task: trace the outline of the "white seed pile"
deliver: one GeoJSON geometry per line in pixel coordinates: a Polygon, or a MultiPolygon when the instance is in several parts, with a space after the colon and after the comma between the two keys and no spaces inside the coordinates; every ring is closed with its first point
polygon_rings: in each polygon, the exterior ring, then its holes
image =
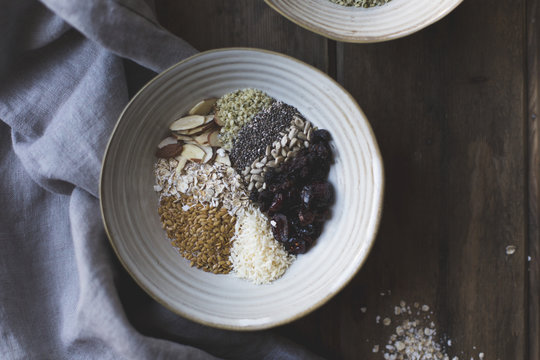
{"type": "Polygon", "coordinates": [[[234,274],[239,277],[250,281],[256,284],[267,284],[282,276],[286,270],[294,261],[296,257],[287,253],[282,245],[273,237],[270,226],[266,217],[259,209],[249,204],[248,209],[238,216],[235,228],[235,234],[232,240],[232,244],[230,259],[232,263],[234,274]]]}

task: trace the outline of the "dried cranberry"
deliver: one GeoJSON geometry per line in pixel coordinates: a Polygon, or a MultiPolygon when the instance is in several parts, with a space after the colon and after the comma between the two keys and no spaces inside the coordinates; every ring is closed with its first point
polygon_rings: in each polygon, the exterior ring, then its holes
{"type": "Polygon", "coordinates": [[[285,242],[288,240],[289,236],[288,221],[286,216],[282,214],[276,213],[272,218],[271,222],[270,222],[272,230],[273,235],[275,239],[281,242],[285,242]]]}
{"type": "Polygon", "coordinates": [[[331,149],[330,149],[328,144],[321,142],[319,143],[311,144],[309,148],[310,153],[309,154],[309,155],[311,162],[315,162],[323,160],[324,161],[329,161],[331,158],[331,149]]]}
{"type": "Polygon", "coordinates": [[[315,214],[311,211],[304,209],[303,209],[298,212],[298,217],[300,221],[300,224],[303,226],[307,225],[313,222],[315,218],[315,214]]]}
{"type": "Polygon", "coordinates": [[[329,205],[333,202],[334,196],[333,188],[331,184],[327,182],[314,182],[310,184],[305,186],[304,186],[301,192],[301,199],[305,207],[308,208],[325,207],[329,205]]]}
{"type": "Polygon", "coordinates": [[[314,222],[318,222],[320,223],[324,222],[331,217],[331,212],[329,208],[328,207],[325,207],[317,209],[318,210],[315,214],[314,222]]]}
{"type": "Polygon", "coordinates": [[[312,166],[310,174],[310,177],[312,181],[324,181],[327,179],[330,168],[330,163],[326,161],[323,161],[316,165],[318,166],[312,166]]]}
{"type": "Polygon", "coordinates": [[[303,226],[296,227],[295,230],[299,237],[300,236],[304,236],[309,237],[313,239],[315,239],[320,235],[322,228],[320,223],[312,223],[307,225],[303,226]]]}
{"type": "Polygon", "coordinates": [[[295,254],[302,254],[306,252],[307,250],[306,242],[303,240],[296,240],[291,246],[292,249],[295,254]]]}
{"type": "Polygon", "coordinates": [[[266,212],[269,208],[272,202],[273,198],[273,193],[267,190],[262,190],[264,191],[258,192],[255,188],[254,190],[257,194],[257,201],[259,202],[261,211],[266,212]]]}
{"type": "Polygon", "coordinates": [[[308,247],[312,247],[310,246],[312,245],[314,241],[313,238],[310,237],[305,235],[301,235],[301,239],[305,242],[308,247]]]}
{"type": "Polygon", "coordinates": [[[317,129],[319,130],[315,130],[312,134],[312,141],[313,143],[324,142],[328,142],[331,140],[331,136],[330,132],[324,129],[317,129]]]}
{"type": "Polygon", "coordinates": [[[292,237],[292,238],[287,239],[285,243],[285,248],[289,253],[294,254],[302,254],[306,252],[308,247],[305,240],[292,237]]]}
{"type": "Polygon", "coordinates": [[[276,194],[275,194],[271,204],[268,210],[269,213],[274,213],[279,211],[282,207],[285,199],[283,194],[282,193],[278,193],[276,194]]]}

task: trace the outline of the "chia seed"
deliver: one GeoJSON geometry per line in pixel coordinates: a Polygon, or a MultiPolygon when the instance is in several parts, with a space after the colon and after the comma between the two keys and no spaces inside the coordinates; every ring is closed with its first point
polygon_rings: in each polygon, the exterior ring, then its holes
{"type": "Polygon", "coordinates": [[[266,147],[281,138],[280,132],[286,132],[290,126],[293,116],[297,116],[303,118],[296,108],[280,101],[276,101],[268,108],[263,110],[254,116],[253,120],[242,128],[239,132],[229,156],[233,166],[240,174],[246,167],[251,165],[258,157],[264,155],[266,147]]]}

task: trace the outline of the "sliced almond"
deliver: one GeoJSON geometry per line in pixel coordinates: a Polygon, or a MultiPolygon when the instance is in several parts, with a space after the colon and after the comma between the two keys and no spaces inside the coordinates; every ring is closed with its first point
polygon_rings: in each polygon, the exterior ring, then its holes
{"type": "Polygon", "coordinates": [[[206,152],[200,147],[196,145],[192,144],[185,144],[183,147],[183,152],[182,150],[181,156],[186,158],[191,161],[199,163],[205,158],[206,154],[206,152]]]}
{"type": "Polygon", "coordinates": [[[174,144],[178,143],[178,139],[174,137],[171,136],[164,139],[158,144],[157,148],[160,149],[166,146],[167,145],[174,144]]]}
{"type": "Polygon", "coordinates": [[[214,116],[214,122],[221,127],[225,125],[225,123],[220,120],[217,113],[214,116]]]}
{"type": "Polygon", "coordinates": [[[202,160],[202,163],[207,163],[213,158],[213,154],[214,152],[211,146],[201,146],[201,149],[205,152],[205,156],[202,160]]]}
{"type": "Polygon", "coordinates": [[[213,164],[214,163],[216,158],[218,155],[218,151],[216,151],[220,148],[216,147],[212,147],[213,154],[211,160],[210,158],[209,163],[213,164]]]}
{"type": "Polygon", "coordinates": [[[219,99],[215,98],[210,98],[201,101],[195,105],[192,109],[189,110],[188,114],[191,115],[206,115],[210,112],[217,101],[219,99]]]}
{"type": "Polygon", "coordinates": [[[215,127],[215,125],[213,122],[206,124],[191,129],[175,131],[176,134],[183,135],[197,135],[204,132],[205,131],[215,127]]]}
{"type": "Polygon", "coordinates": [[[221,163],[228,166],[231,166],[231,163],[228,155],[221,156],[218,154],[215,159],[215,162],[221,163]]]}
{"type": "Polygon", "coordinates": [[[183,152],[183,148],[182,144],[178,143],[174,143],[176,144],[169,144],[164,146],[156,151],[156,156],[160,158],[166,158],[164,159],[175,157],[179,155],[183,152]]]}
{"type": "Polygon", "coordinates": [[[200,144],[195,141],[196,140],[191,139],[189,140],[184,141],[184,144],[188,144],[195,145],[199,146],[200,144]]]}
{"type": "Polygon", "coordinates": [[[207,138],[207,143],[211,146],[215,147],[219,147],[221,146],[221,142],[219,138],[219,135],[220,131],[218,130],[214,130],[210,132],[209,131],[207,138]]]}
{"type": "Polygon", "coordinates": [[[191,141],[192,139],[192,137],[188,135],[185,135],[174,133],[174,137],[179,140],[187,141],[191,141]]]}
{"type": "Polygon", "coordinates": [[[206,120],[207,120],[205,116],[199,115],[190,115],[181,118],[173,122],[169,127],[171,131],[184,131],[196,128],[204,124],[206,120]]]}
{"type": "Polygon", "coordinates": [[[176,160],[178,160],[178,164],[176,169],[176,173],[179,174],[181,173],[185,166],[188,160],[188,159],[180,155],[180,156],[175,157],[176,160]]]}
{"type": "Polygon", "coordinates": [[[209,141],[209,135],[215,130],[208,130],[198,135],[193,137],[193,140],[199,144],[205,146],[206,146],[210,145],[208,139],[209,141]]]}
{"type": "Polygon", "coordinates": [[[213,115],[206,115],[205,117],[205,121],[204,123],[206,124],[214,121],[215,115],[211,114],[213,115]]]}

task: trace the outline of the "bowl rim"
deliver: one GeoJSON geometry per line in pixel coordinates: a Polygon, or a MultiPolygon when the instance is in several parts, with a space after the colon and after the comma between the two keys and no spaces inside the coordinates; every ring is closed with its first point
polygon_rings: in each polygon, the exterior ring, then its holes
{"type": "Polygon", "coordinates": [[[457,0],[457,2],[434,17],[421,22],[415,26],[404,30],[400,30],[379,36],[354,36],[340,35],[335,33],[313,25],[311,22],[307,21],[298,20],[288,13],[285,12],[280,9],[274,4],[273,0],[264,0],[265,3],[275,11],[290,21],[303,28],[314,33],[334,41],[361,44],[384,42],[401,38],[411,35],[437,22],[449,14],[463,2],[463,0],[457,0]]]}
{"type": "Polygon", "coordinates": [[[187,319],[206,326],[228,330],[241,331],[251,331],[262,330],[290,323],[303,317],[321,307],[345,288],[358,273],[368,258],[376,239],[379,229],[383,207],[385,180],[384,165],[381,153],[372,128],[365,114],[351,94],[345,88],[326,73],[315,67],[291,56],[270,50],[248,47],[224,47],[201,52],[182,60],[162,71],[144,85],[129,101],[121,112],[109,137],[102,160],[99,182],[99,197],[101,217],[108,240],[117,258],[127,272],[139,287],[155,301],[170,311],[187,319]],[[372,140],[374,149],[373,156],[380,166],[380,189],[378,197],[373,200],[377,207],[374,226],[364,258],[359,262],[357,267],[351,274],[348,279],[309,307],[286,319],[276,321],[272,321],[262,324],[242,326],[218,323],[204,320],[176,308],[164,301],[145,286],[132,272],[120,254],[115,244],[105,217],[105,210],[103,202],[103,178],[109,150],[120,122],[126,112],[147,87],[176,67],[197,58],[208,54],[226,51],[251,51],[283,57],[307,67],[318,72],[337,85],[350,100],[352,104],[362,115],[372,140]]]}

